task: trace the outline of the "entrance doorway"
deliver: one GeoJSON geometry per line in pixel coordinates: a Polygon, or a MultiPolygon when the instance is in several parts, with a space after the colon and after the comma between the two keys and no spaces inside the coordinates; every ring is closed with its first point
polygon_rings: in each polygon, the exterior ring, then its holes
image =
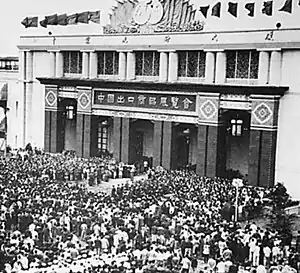
{"type": "Polygon", "coordinates": [[[225,138],[226,148],[226,173],[229,178],[233,178],[238,177],[247,178],[248,174],[248,168],[250,136],[250,123],[251,115],[248,111],[238,110],[227,110],[223,112],[222,117],[227,129],[227,133],[225,138]]]}
{"type": "Polygon", "coordinates": [[[191,124],[187,124],[175,123],[173,127],[173,139],[172,144],[173,148],[172,157],[172,169],[182,169],[191,168],[196,162],[195,154],[197,142],[196,138],[197,132],[197,128],[191,124]]]}
{"type": "Polygon", "coordinates": [[[58,108],[59,109],[58,114],[58,122],[59,138],[61,145],[60,144],[61,147],[57,150],[61,151],[65,150],[66,151],[76,151],[76,121],[77,105],[77,101],[74,99],[70,99],[66,98],[59,101],[58,108]]]}
{"type": "Polygon", "coordinates": [[[132,164],[136,164],[137,168],[142,168],[144,161],[147,161],[149,166],[152,166],[153,154],[153,140],[154,126],[153,122],[147,120],[135,119],[130,120],[130,133],[129,156],[129,162],[132,164]]]}

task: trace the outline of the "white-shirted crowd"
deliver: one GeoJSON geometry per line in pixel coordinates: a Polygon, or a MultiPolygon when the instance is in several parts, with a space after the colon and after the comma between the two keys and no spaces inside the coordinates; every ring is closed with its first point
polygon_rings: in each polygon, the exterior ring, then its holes
{"type": "MultiPolygon", "coordinates": [[[[148,171],[148,178],[134,183],[127,183],[113,187],[111,192],[91,192],[79,183],[70,183],[64,174],[72,172],[74,180],[87,179],[84,170],[88,169],[95,173],[100,172],[99,184],[111,161],[107,159],[91,159],[87,160],[68,155],[51,155],[38,152],[20,155],[0,160],[0,201],[1,207],[0,222],[0,271],[9,272],[44,272],[73,273],[112,272],[116,273],[131,272],[139,273],[144,272],[205,272],[232,273],[255,270],[259,273],[278,271],[289,272],[298,270],[299,256],[295,248],[291,247],[291,238],[282,239],[277,230],[259,228],[253,221],[242,225],[233,221],[233,206],[236,194],[231,182],[220,178],[204,178],[187,171],[166,171],[161,169],[148,171]]],[[[248,215],[261,208],[263,199],[269,192],[251,187],[242,187],[240,191],[239,206],[242,212],[248,215]]]]}

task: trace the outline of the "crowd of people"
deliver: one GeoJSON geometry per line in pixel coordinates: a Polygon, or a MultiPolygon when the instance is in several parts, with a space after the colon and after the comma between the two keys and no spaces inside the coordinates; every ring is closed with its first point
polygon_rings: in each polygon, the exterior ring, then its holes
{"type": "MultiPolygon", "coordinates": [[[[9,272],[50,272],[73,273],[112,272],[116,273],[131,272],[137,273],[160,272],[202,272],[235,273],[239,271],[249,271],[252,267],[259,273],[278,271],[289,272],[298,270],[299,258],[297,249],[292,248],[290,242],[281,240],[276,230],[262,229],[252,221],[242,225],[233,220],[232,204],[235,199],[236,189],[231,182],[220,178],[205,178],[188,171],[149,170],[147,179],[115,186],[109,193],[100,191],[90,192],[82,184],[69,182],[64,173],[73,173],[75,180],[88,180],[88,176],[100,171],[101,175],[110,169],[111,159],[81,159],[71,155],[35,153],[27,153],[0,160],[0,271],[9,272]]],[[[261,205],[266,191],[243,186],[240,190],[239,207],[255,208],[261,205]]]]}

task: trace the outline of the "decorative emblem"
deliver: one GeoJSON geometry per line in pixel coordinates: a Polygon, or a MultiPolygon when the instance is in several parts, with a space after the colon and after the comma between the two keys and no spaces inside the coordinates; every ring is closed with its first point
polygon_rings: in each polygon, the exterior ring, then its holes
{"type": "Polygon", "coordinates": [[[263,123],[267,122],[271,117],[273,113],[272,112],[272,111],[268,105],[264,103],[260,103],[254,110],[253,113],[258,122],[262,124],[263,123]]]}
{"type": "Polygon", "coordinates": [[[143,25],[147,23],[153,25],[159,23],[163,16],[163,7],[161,3],[157,0],[145,0],[147,1],[140,2],[136,7],[133,14],[133,18],[136,24],[141,25],[143,25]]]}
{"type": "Polygon", "coordinates": [[[201,112],[206,119],[208,119],[212,118],[212,116],[216,113],[217,109],[215,105],[209,100],[207,100],[207,101],[203,103],[200,109],[201,112]]]}
{"type": "Polygon", "coordinates": [[[46,98],[46,103],[50,106],[52,106],[56,103],[57,99],[57,98],[55,94],[51,89],[47,94],[45,100],[46,98]]]}
{"type": "Polygon", "coordinates": [[[79,101],[81,108],[82,108],[84,109],[88,107],[90,103],[90,99],[86,93],[82,93],[79,97],[78,101],[79,101]]]}

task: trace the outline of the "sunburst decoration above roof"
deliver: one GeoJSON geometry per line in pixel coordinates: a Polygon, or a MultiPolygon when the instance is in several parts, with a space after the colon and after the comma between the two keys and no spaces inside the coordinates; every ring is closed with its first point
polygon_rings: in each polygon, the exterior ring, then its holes
{"type": "Polygon", "coordinates": [[[142,33],[165,32],[175,32],[198,31],[203,30],[204,23],[196,20],[195,19],[196,10],[189,0],[144,0],[140,1],[136,0],[117,0],[110,13],[110,24],[104,27],[104,33],[108,34],[119,33],[142,33]]]}

